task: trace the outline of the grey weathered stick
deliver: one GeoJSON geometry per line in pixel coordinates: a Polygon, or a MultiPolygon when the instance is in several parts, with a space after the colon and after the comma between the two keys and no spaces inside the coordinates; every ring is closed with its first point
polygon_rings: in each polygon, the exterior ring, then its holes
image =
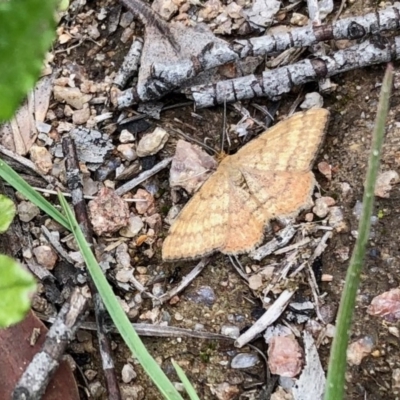
{"type": "MultiPolygon", "coordinates": [[[[86,204],[83,195],[83,186],[79,166],[78,158],[75,146],[73,140],[67,136],[62,140],[62,147],[66,162],[66,166],[67,184],[71,192],[72,198],[72,203],[74,207],[76,217],[88,243],[93,247],[93,234],[86,207],[86,204]]],[[[121,400],[121,396],[116,373],[112,356],[111,344],[108,333],[105,327],[105,321],[108,315],[106,309],[94,283],[90,277],[88,277],[88,283],[92,295],[97,326],[97,334],[105,379],[109,399],[114,400],[121,400]]]]}
{"type": "Polygon", "coordinates": [[[87,304],[87,300],[81,288],[75,288],[71,296],[70,301],[65,302],[46,336],[46,340],[40,352],[37,353],[22,375],[13,392],[12,400],[40,400],[42,397],[51,378],[58,367],[62,356],[68,344],[73,337],[79,325],[79,320],[83,313],[87,304]]]}
{"type": "MultiPolygon", "coordinates": [[[[232,338],[221,334],[204,331],[198,331],[177,327],[140,323],[131,323],[138,335],[148,337],[159,337],[174,338],[178,337],[195,338],[210,340],[225,340],[232,341],[232,338]]],[[[85,321],[80,324],[79,328],[93,331],[97,330],[97,326],[95,322],[85,321]]],[[[36,312],[35,313],[41,320],[52,323],[55,321],[55,318],[36,312]]],[[[111,323],[106,325],[108,331],[117,334],[119,333],[115,326],[111,323]]]]}
{"type": "Polygon", "coordinates": [[[196,107],[201,108],[213,106],[227,102],[236,102],[240,100],[251,99],[257,97],[265,97],[275,100],[285,93],[289,93],[295,86],[304,84],[318,79],[332,76],[347,71],[372,65],[391,61],[400,58],[400,36],[393,38],[383,38],[384,42],[380,41],[370,40],[335,53],[331,56],[324,56],[311,60],[307,59],[300,62],[273,70],[264,72],[261,76],[250,75],[213,84],[198,86],[187,90],[188,96],[194,99],[196,107]]]}
{"type": "MultiPolygon", "coordinates": [[[[398,29],[400,25],[400,7],[389,7],[383,10],[357,17],[344,18],[332,24],[294,28],[288,32],[272,35],[267,35],[250,39],[236,40],[230,46],[227,42],[225,46],[219,41],[217,46],[209,46],[199,54],[194,54],[189,58],[172,63],[166,61],[154,63],[151,68],[151,78],[154,82],[152,86],[157,86],[159,90],[146,96],[146,101],[156,99],[180,87],[183,82],[196,76],[200,73],[232,61],[249,56],[260,56],[283,51],[291,47],[307,47],[322,41],[346,39],[352,40],[362,38],[370,34],[374,34],[383,31],[398,29]]],[[[118,98],[118,107],[123,108],[144,100],[135,87],[120,94],[118,98]]]]}
{"type": "Polygon", "coordinates": [[[125,57],[122,65],[117,73],[113,83],[121,88],[123,88],[129,79],[137,73],[139,67],[141,54],[143,47],[143,38],[136,38],[133,42],[128,53],[125,57]]]}
{"type": "Polygon", "coordinates": [[[257,335],[263,331],[274,322],[276,321],[283,312],[288,304],[291,298],[297,289],[293,289],[287,289],[283,291],[277,299],[267,311],[245,332],[235,341],[235,346],[240,348],[249,342],[257,335]]]}
{"type": "Polygon", "coordinates": [[[141,174],[125,184],[116,189],[115,193],[120,196],[121,196],[134,188],[143,182],[163,169],[168,166],[168,165],[172,160],[172,158],[168,158],[163,160],[159,163],[149,170],[142,172],[141,174]]]}

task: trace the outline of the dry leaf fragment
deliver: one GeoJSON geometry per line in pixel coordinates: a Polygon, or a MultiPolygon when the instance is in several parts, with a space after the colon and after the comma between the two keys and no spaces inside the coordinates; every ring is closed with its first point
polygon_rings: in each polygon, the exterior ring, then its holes
{"type": "Polygon", "coordinates": [[[217,170],[206,182],[180,213],[163,244],[163,259],[167,260],[199,258],[217,251],[226,254],[238,254],[251,251],[262,241],[265,227],[272,219],[279,217],[292,217],[312,204],[311,194],[315,185],[315,178],[311,170],[312,163],[322,142],[330,113],[324,109],[312,109],[308,111],[295,114],[290,118],[279,123],[242,148],[234,155],[228,156],[222,161],[217,170]]]}
{"type": "Polygon", "coordinates": [[[207,179],[211,173],[215,171],[218,165],[214,158],[201,150],[199,146],[193,145],[183,140],[178,140],[176,147],[175,154],[172,160],[170,172],[170,188],[182,187],[190,194],[194,193],[207,179]]]}

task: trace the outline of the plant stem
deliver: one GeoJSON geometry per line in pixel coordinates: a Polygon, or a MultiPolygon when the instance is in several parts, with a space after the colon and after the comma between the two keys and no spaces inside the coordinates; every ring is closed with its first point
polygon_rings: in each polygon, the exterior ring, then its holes
{"type": "Polygon", "coordinates": [[[348,269],[344,289],[339,307],[336,331],[331,350],[325,395],[324,400],[343,400],[345,380],[347,346],[351,329],[351,323],[355,305],[356,296],[359,285],[363,262],[370,231],[372,210],[373,211],[375,185],[380,163],[381,152],[385,134],[385,125],[389,107],[389,103],[393,79],[393,66],[389,64],[383,81],[372,140],[372,146],[367,171],[362,210],[358,231],[358,235],[348,269]]]}

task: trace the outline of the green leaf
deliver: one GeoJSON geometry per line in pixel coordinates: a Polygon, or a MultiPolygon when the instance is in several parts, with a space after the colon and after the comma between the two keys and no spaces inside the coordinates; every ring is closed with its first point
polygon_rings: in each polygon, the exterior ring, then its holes
{"type": "Polygon", "coordinates": [[[58,4],[57,0],[14,0],[10,1],[0,1],[0,121],[10,119],[23,98],[34,85],[39,76],[45,54],[53,41],[55,30],[55,23],[54,14],[58,4]]]}
{"type": "Polygon", "coordinates": [[[4,255],[0,255],[0,327],[2,328],[7,327],[22,320],[30,308],[30,301],[31,295],[35,292],[36,286],[35,280],[31,274],[10,257],[4,255]]]}
{"type": "Polygon", "coordinates": [[[16,209],[13,201],[6,196],[2,195],[0,195],[0,233],[4,233],[8,228],[10,225],[16,213],[16,209]]]}

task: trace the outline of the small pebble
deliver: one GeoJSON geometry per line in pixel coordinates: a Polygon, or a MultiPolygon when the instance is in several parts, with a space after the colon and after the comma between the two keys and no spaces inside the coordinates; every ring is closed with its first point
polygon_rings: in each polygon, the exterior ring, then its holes
{"type": "Polygon", "coordinates": [[[134,135],[131,133],[126,129],[125,129],[123,130],[122,130],[119,138],[120,142],[124,144],[129,143],[134,141],[135,139],[134,135]]]}
{"type": "Polygon", "coordinates": [[[35,256],[38,263],[39,264],[43,267],[48,269],[51,270],[53,269],[56,263],[58,258],[57,255],[50,246],[46,245],[42,245],[35,248],[34,248],[33,252],[35,256]]]}
{"type": "Polygon", "coordinates": [[[22,201],[22,202],[18,204],[17,208],[19,219],[23,222],[28,222],[30,221],[38,215],[39,215],[40,211],[40,210],[37,206],[30,202],[26,201],[22,201]]]}
{"type": "Polygon", "coordinates": [[[299,26],[303,26],[307,24],[308,20],[308,17],[302,14],[298,13],[293,13],[291,20],[290,18],[290,23],[293,25],[299,26]]]}
{"type": "Polygon", "coordinates": [[[227,325],[223,325],[221,328],[221,334],[228,336],[235,339],[239,337],[240,335],[240,331],[239,327],[235,326],[227,325]]]}
{"type": "Polygon", "coordinates": [[[144,226],[144,224],[141,218],[141,217],[131,213],[130,217],[129,218],[128,225],[120,230],[119,232],[121,236],[129,238],[133,238],[133,237],[137,236],[144,226]]]}
{"type": "Polygon", "coordinates": [[[122,381],[125,383],[129,383],[134,379],[135,379],[137,375],[132,365],[130,364],[125,364],[122,369],[121,373],[122,381]]]}
{"type": "Polygon", "coordinates": [[[163,148],[169,137],[168,133],[164,129],[157,127],[153,133],[145,134],[139,142],[136,150],[139,157],[144,157],[155,154],[163,148]]]}
{"type": "Polygon", "coordinates": [[[197,304],[203,304],[209,307],[210,307],[214,304],[216,300],[216,296],[214,291],[211,287],[207,286],[201,286],[196,289],[190,291],[186,294],[186,298],[191,301],[197,304]]]}
{"type": "Polygon", "coordinates": [[[35,164],[41,173],[46,174],[51,170],[53,165],[52,161],[52,157],[48,150],[44,147],[38,146],[34,144],[31,148],[30,151],[30,155],[31,159],[35,164]]]}
{"type": "Polygon", "coordinates": [[[304,110],[307,110],[313,108],[319,108],[323,107],[323,97],[317,92],[313,92],[311,93],[307,93],[305,97],[305,100],[301,103],[300,108],[304,110]]]}
{"type": "Polygon", "coordinates": [[[251,353],[240,353],[233,358],[231,364],[231,368],[236,369],[242,369],[249,368],[254,366],[259,362],[259,358],[257,354],[251,353]]]}

